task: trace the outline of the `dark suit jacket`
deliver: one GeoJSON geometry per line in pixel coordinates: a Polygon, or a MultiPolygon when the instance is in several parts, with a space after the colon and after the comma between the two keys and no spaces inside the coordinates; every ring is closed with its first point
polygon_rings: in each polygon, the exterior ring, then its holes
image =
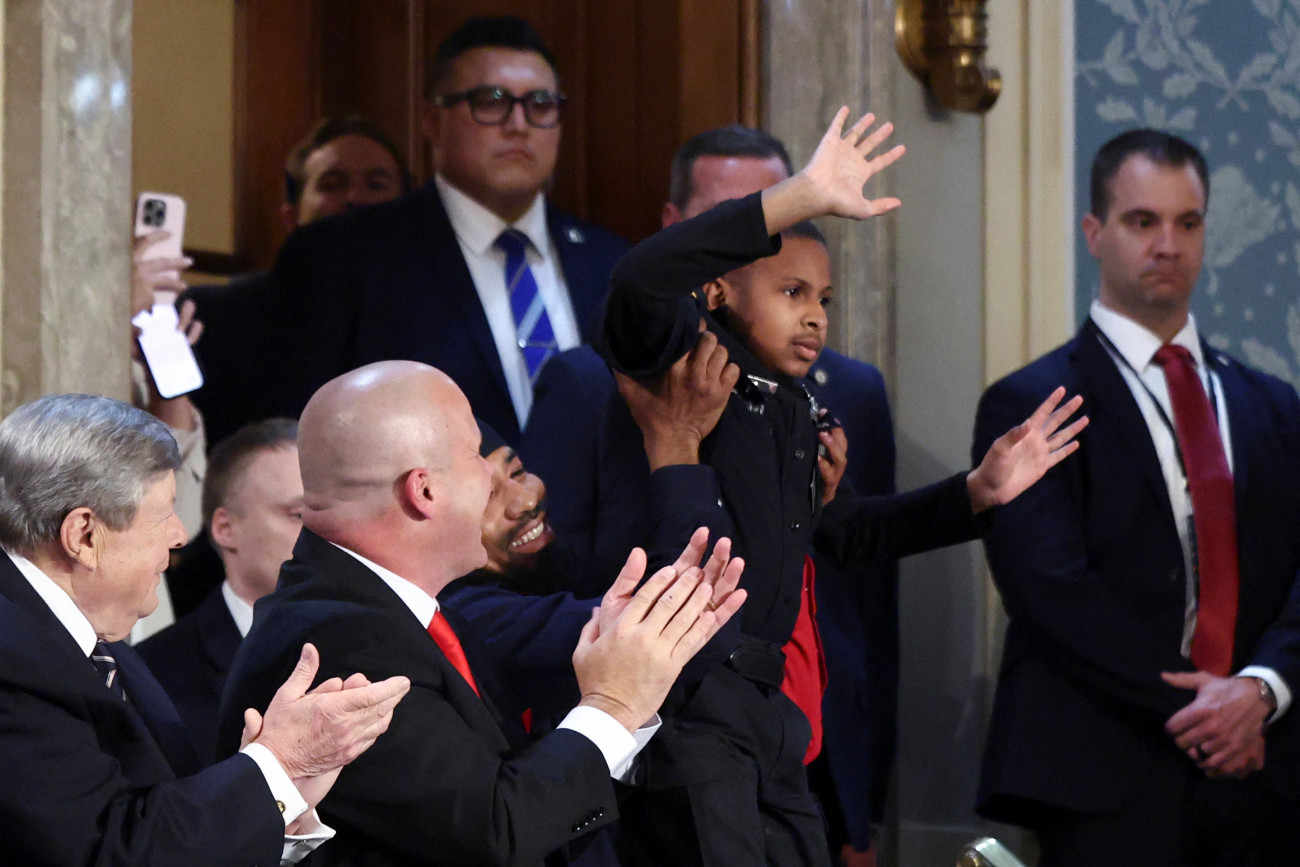
{"type": "Polygon", "coordinates": [[[443,609],[461,640],[483,698],[475,694],[392,590],[354,558],[304,529],[291,560],[283,567],[278,591],[257,603],[255,624],[236,658],[223,705],[219,753],[238,743],[239,713],[246,705],[263,709],[296,661],[303,643],[311,640],[322,653],[320,679],[362,672],[373,681],[400,674],[411,678],[413,688],[395,711],[390,728],[364,755],[346,767],[320,807],[321,816],[339,833],[313,857],[313,864],[540,864],[546,855],[581,834],[613,819],[617,813],[609,770],[598,748],[580,734],[560,729],[528,745],[516,715],[537,696],[507,696],[490,658],[468,625],[449,604],[443,609]]]}
{"type": "MultiPolygon", "coordinates": [[[[519,441],[520,426],[509,397],[501,362],[469,271],[435,186],[431,183],[397,200],[314,222],[294,232],[281,250],[274,272],[275,365],[267,383],[265,414],[297,416],[315,389],[333,377],[364,364],[385,359],[408,359],[428,363],[448,373],[467,395],[475,412],[513,445],[519,441]]],[[[610,270],[628,247],[621,238],[548,207],[548,224],[584,342],[598,332],[600,304],[607,290],[610,270]]]]}
{"type": "Polygon", "coordinates": [[[137,650],[173,702],[188,731],[197,755],[205,766],[213,760],[219,707],[228,673],[240,643],[241,637],[219,587],[210,593],[199,607],[139,645],[137,650]]]}
{"type": "Polygon", "coordinates": [[[0,788],[0,862],[7,864],[89,864],[212,865],[279,864],[285,826],[254,761],[240,755],[190,777],[198,767],[176,712],[139,658],[123,643],[110,644],[129,702],[124,702],[106,688],[100,675],[8,557],[0,554],[0,768],[5,776],[0,788]]]}
{"type": "Polygon", "coordinates": [[[203,416],[209,450],[244,425],[268,417],[258,405],[257,397],[275,375],[272,360],[267,357],[268,343],[278,331],[269,315],[270,272],[254,272],[233,277],[227,284],[190,287],[178,301],[178,305],[189,299],[195,303],[196,317],[204,326],[202,336],[193,348],[204,377],[203,387],[191,394],[191,399],[203,416]]]}
{"type": "MultiPolygon", "coordinates": [[[[1187,576],[1163,476],[1138,406],[1090,320],[1072,341],[992,386],[983,397],[977,414],[974,453],[982,454],[994,438],[1026,415],[1059,384],[1082,396],[1091,422],[1079,438],[1081,449],[1000,512],[986,541],[990,564],[1010,619],[980,786],[979,809],[985,816],[1034,825],[1044,804],[1088,813],[1121,809],[1156,760],[1183,760],[1162,725],[1194,695],[1163,684],[1159,673],[1192,669],[1180,654],[1187,576]]],[[[1240,591],[1233,670],[1253,663],[1273,668],[1292,688],[1300,687],[1300,597],[1295,582],[1300,555],[1300,402],[1291,388],[1206,346],[1204,357],[1223,382],[1233,451],[1240,560],[1240,591]]],[[[1299,715],[1294,707],[1267,731],[1267,758],[1262,780],[1294,792],[1300,779],[1296,753],[1299,715]]]]}

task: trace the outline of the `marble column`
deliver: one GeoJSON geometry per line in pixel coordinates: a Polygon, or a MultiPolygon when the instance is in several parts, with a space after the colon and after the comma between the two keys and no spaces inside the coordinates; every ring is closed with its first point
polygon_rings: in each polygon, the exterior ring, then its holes
{"type": "Polygon", "coordinates": [[[0,413],[48,392],[81,391],[126,398],[129,379],[128,343],[129,249],[131,207],[130,104],[131,0],[6,0],[4,5],[3,156],[3,259],[0,270],[0,413]]]}

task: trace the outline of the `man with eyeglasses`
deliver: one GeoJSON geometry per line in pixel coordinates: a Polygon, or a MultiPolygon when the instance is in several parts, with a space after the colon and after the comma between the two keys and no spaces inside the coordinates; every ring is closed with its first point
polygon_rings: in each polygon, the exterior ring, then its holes
{"type": "Polygon", "coordinates": [[[268,412],[296,416],[318,385],[356,366],[387,358],[427,362],[447,372],[469,397],[477,413],[514,446],[531,410],[533,381],[550,355],[588,341],[599,330],[598,315],[611,268],[628,247],[623,239],[550,208],[543,193],[556,165],[564,104],[552,54],[529,24],[511,16],[468,19],[439,46],[429,63],[422,128],[430,144],[435,176],[430,184],[392,203],[304,228],[286,243],[276,264],[277,326],[283,330],[276,364],[267,385],[268,412]]]}

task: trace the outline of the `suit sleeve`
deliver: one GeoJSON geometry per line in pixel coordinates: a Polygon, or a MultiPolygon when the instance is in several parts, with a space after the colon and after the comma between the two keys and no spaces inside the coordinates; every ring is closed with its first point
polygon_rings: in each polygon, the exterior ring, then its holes
{"type": "Polygon", "coordinates": [[[553,731],[522,750],[512,750],[482,699],[469,690],[448,663],[432,664],[424,632],[401,616],[367,609],[330,617],[296,631],[294,617],[281,621],[272,616],[253,630],[242,648],[224,698],[219,751],[237,742],[237,707],[264,707],[304,641],[311,640],[321,651],[322,667],[317,680],[361,671],[374,682],[398,674],[412,678],[412,688],[395,710],[390,727],[367,752],[346,767],[318,809],[324,821],[339,831],[326,846],[336,863],[356,863],[382,849],[391,860],[450,865],[470,864],[499,865],[536,863],[578,835],[617,817],[613,782],[601,751],[586,737],[568,730],[553,731]]]}
{"type": "Polygon", "coordinates": [[[878,496],[861,496],[842,482],[836,496],[823,512],[815,538],[817,549],[831,556],[842,569],[865,568],[906,556],[979,538],[987,528],[990,518],[972,514],[965,473],[959,473],[942,482],[904,493],[878,496]]]}
{"type": "Polygon", "coordinates": [[[613,270],[607,305],[602,353],[615,369],[636,377],[658,377],[694,345],[704,307],[692,294],[714,278],[781,250],[780,238],[767,236],[759,192],[744,199],[726,202],[700,215],[664,229],[633,247],[613,270]]]}
{"type": "MultiPolygon", "coordinates": [[[[151,782],[127,777],[119,760],[102,749],[100,739],[130,735],[103,730],[85,700],[57,684],[40,682],[48,666],[13,655],[11,643],[4,647],[5,673],[0,675],[0,764],[6,778],[0,788],[0,862],[12,864],[52,864],[213,865],[279,863],[286,828],[256,763],[244,756],[236,756],[188,778],[151,782]]],[[[156,750],[152,743],[140,743],[140,750],[156,750]]]]}
{"type": "MultiPolygon", "coordinates": [[[[1151,726],[1159,726],[1188,701],[1188,695],[1161,682],[1160,671],[1190,671],[1190,665],[1174,647],[1160,647],[1146,618],[1108,586],[1107,578],[1093,569],[1084,532],[1084,471],[1090,431],[1083,432],[1080,453],[1053,468],[1040,481],[1010,503],[1000,507],[992,530],[985,540],[989,563],[1003,602],[1016,628],[1025,629],[1035,646],[1046,650],[1046,659],[1104,705],[1116,703],[1151,726]]],[[[997,437],[1028,416],[1049,391],[1003,380],[984,393],[977,412],[973,455],[983,455],[997,437]]]]}

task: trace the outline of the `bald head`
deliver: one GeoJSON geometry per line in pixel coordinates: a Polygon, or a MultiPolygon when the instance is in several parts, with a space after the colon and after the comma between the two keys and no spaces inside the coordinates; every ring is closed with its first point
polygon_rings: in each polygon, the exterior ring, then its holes
{"type": "Polygon", "coordinates": [[[304,525],[321,536],[357,552],[424,586],[415,572],[427,573],[431,561],[443,568],[434,583],[443,583],[482,565],[485,558],[478,532],[491,484],[487,466],[478,454],[479,432],[466,397],[449,377],[432,367],[404,360],[367,365],[326,383],[312,396],[301,417],[298,442],[305,502],[304,525]]]}

